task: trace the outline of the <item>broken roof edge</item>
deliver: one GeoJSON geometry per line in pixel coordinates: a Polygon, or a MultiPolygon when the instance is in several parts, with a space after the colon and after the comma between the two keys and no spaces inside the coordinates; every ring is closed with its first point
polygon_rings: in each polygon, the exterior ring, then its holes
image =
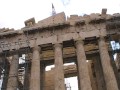
{"type": "Polygon", "coordinates": [[[44,19],[40,21],[37,21],[39,22],[35,24],[38,26],[42,26],[42,27],[55,24],[61,23],[65,23],[66,21],[66,16],[64,12],[60,12],[60,13],[54,15],[44,19]]]}
{"type": "MultiPolygon", "coordinates": [[[[110,20],[115,17],[115,18],[118,17],[119,19],[120,15],[119,13],[109,14],[107,14],[107,9],[102,9],[102,12],[100,13],[92,13],[88,15],[84,14],[86,15],[81,16],[75,15],[77,14],[70,15],[70,17],[67,17],[67,20],[66,17],[66,16],[64,12],[61,12],[57,14],[46,18],[42,20],[37,22],[36,24],[35,21],[34,17],[31,18],[25,21],[25,24],[26,26],[20,29],[18,30],[20,31],[24,31],[22,32],[26,31],[33,30],[31,31],[38,29],[43,30],[41,29],[56,27],[62,26],[77,25],[85,25],[85,23],[94,24],[94,22],[96,23],[95,19],[96,20],[104,20],[102,21],[106,20],[110,20]]],[[[6,30],[5,27],[3,31],[0,31],[0,33],[4,33],[3,34],[6,32],[9,32],[9,30],[6,30]]],[[[13,33],[15,31],[17,31],[13,29],[13,33]]]]}
{"type": "Polygon", "coordinates": [[[86,15],[81,16],[75,15],[77,14],[73,15],[75,14],[69,16],[71,17],[67,17],[67,19],[66,20],[66,16],[64,12],[61,12],[52,16],[50,16],[44,19],[39,21],[38,21],[36,24],[34,19],[33,17],[31,21],[31,19],[26,20],[25,26],[27,26],[24,28],[37,27],[43,27],[50,26],[54,24],[62,23],[74,21],[77,22],[85,20],[86,22],[92,20],[96,19],[97,17],[97,19],[102,18],[108,18],[108,19],[112,17],[109,17],[114,15],[107,14],[107,9],[105,8],[103,8],[101,12],[102,13],[92,13],[88,15],[84,14],[86,15]],[[30,22],[32,21],[35,23],[30,22]]]}
{"type": "Polygon", "coordinates": [[[78,16],[77,14],[70,15],[70,17],[67,17],[67,20],[66,17],[66,16],[64,12],[59,13],[55,15],[51,16],[40,21],[39,21],[33,25],[30,24],[30,26],[27,26],[21,29],[24,31],[28,31],[31,30],[29,31],[33,30],[31,31],[38,29],[43,30],[41,29],[48,28],[54,27],[58,25],[58,26],[61,25],[65,26],[64,24],[68,23],[66,24],[69,25],[67,24],[72,25],[85,25],[85,23],[92,24],[96,24],[94,23],[98,24],[101,23],[105,23],[107,19],[108,20],[112,18],[118,16],[116,17],[120,17],[120,14],[118,13],[111,15],[113,14],[107,14],[107,9],[103,8],[105,9],[102,9],[101,13],[92,13],[88,15],[86,14],[82,16],[78,16]]]}

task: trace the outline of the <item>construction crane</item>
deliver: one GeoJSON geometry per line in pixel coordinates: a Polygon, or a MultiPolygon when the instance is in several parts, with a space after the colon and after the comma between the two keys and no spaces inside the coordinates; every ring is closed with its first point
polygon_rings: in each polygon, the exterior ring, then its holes
{"type": "Polygon", "coordinates": [[[56,13],[53,3],[52,4],[52,15],[53,17],[56,13]]]}

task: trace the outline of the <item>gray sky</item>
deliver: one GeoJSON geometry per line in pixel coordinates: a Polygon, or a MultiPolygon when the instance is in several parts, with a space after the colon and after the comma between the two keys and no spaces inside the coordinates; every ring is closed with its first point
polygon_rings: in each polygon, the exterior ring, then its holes
{"type": "Polygon", "coordinates": [[[102,8],[106,8],[108,9],[108,13],[119,13],[120,7],[120,0],[0,0],[0,28],[6,27],[18,29],[24,27],[24,21],[32,17],[35,17],[36,21],[42,20],[43,19],[51,15],[51,3],[53,3],[55,7],[57,13],[64,11],[67,16],[68,16],[72,14],[76,14],[80,15],[94,13],[100,13],[102,8]]]}

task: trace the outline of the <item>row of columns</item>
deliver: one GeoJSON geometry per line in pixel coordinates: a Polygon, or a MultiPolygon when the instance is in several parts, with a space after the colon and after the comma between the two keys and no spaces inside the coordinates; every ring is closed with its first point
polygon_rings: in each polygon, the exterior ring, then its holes
{"type": "MultiPolygon", "coordinates": [[[[77,58],[78,70],[78,74],[79,80],[78,80],[80,88],[78,89],[81,90],[92,90],[91,83],[89,75],[88,68],[86,61],[86,57],[84,48],[84,44],[82,40],[78,39],[76,42],[76,52],[77,58]]],[[[118,90],[118,88],[116,80],[114,73],[114,72],[110,63],[110,58],[106,45],[105,41],[103,37],[100,37],[99,41],[98,42],[99,50],[101,59],[101,63],[103,68],[103,72],[105,80],[107,90],[118,90]]],[[[55,86],[55,90],[65,90],[64,77],[63,57],[62,54],[62,45],[59,43],[58,43],[54,45],[54,49],[55,55],[54,54],[55,60],[55,69],[54,74],[55,80],[54,78],[55,86]]],[[[40,70],[41,65],[40,62],[41,54],[40,56],[41,48],[35,44],[34,48],[33,49],[33,54],[31,66],[30,86],[30,90],[40,90],[41,84],[40,79],[41,76],[40,72],[41,68],[40,70]]],[[[11,64],[9,77],[8,81],[7,90],[17,90],[17,85],[18,63],[19,63],[18,60],[19,59],[18,55],[14,55],[14,57],[11,64]]]]}

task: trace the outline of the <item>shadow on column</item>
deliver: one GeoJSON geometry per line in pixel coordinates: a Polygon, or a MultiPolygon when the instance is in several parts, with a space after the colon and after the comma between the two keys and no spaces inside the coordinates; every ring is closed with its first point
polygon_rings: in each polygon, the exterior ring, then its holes
{"type": "Polygon", "coordinates": [[[97,89],[98,90],[106,90],[106,87],[104,78],[103,71],[100,59],[100,57],[99,53],[95,53],[87,56],[88,61],[88,63],[90,59],[91,63],[92,75],[93,79],[94,77],[94,83],[93,82],[92,80],[91,83],[92,81],[92,86],[93,90],[95,90],[93,86],[94,86],[94,85],[95,82],[97,89]]]}
{"type": "Polygon", "coordinates": [[[4,68],[3,75],[3,80],[1,90],[6,90],[7,86],[8,79],[10,67],[10,64],[8,60],[7,59],[3,59],[3,70],[4,68]]]}

